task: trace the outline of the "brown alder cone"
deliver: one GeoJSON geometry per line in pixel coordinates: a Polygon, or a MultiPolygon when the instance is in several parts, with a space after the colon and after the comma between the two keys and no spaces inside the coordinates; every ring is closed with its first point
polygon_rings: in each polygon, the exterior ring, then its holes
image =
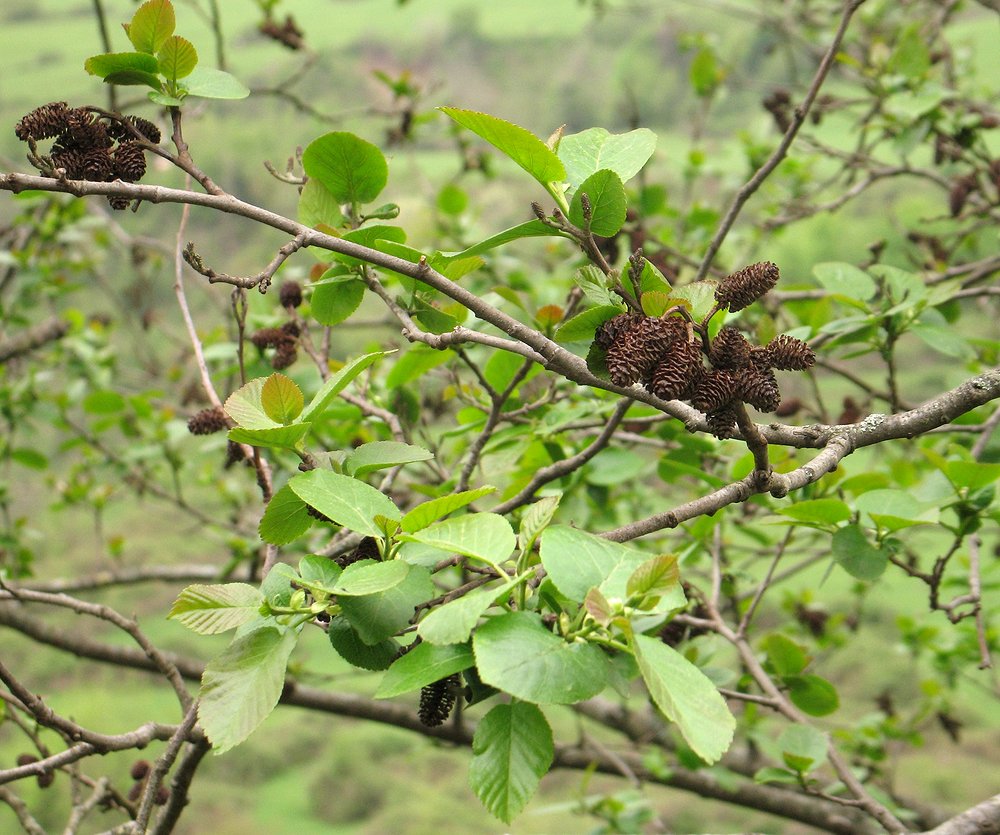
{"type": "Polygon", "coordinates": [[[775,286],[780,276],[778,267],[772,262],[760,262],[745,267],[731,274],[721,281],[715,292],[716,300],[721,309],[727,307],[732,313],[743,309],[759,299],[775,286]]]}

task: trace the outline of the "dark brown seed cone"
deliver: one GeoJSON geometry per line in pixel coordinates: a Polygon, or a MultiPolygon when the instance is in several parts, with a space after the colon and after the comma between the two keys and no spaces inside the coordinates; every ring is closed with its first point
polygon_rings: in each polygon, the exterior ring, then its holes
{"type": "Polygon", "coordinates": [[[196,435],[207,435],[225,430],[228,426],[226,414],[221,407],[211,407],[198,412],[190,418],[187,425],[190,433],[196,435]]]}
{"type": "Polygon", "coordinates": [[[679,318],[662,319],[651,317],[641,317],[632,326],[623,330],[613,345],[608,349],[607,364],[612,380],[619,385],[630,385],[636,381],[650,382],[654,371],[661,360],[679,341],[686,340],[686,327],[679,318]]]}
{"type": "Polygon", "coordinates": [[[419,721],[427,727],[438,727],[446,721],[455,705],[456,695],[461,684],[460,676],[456,673],[422,688],[418,713],[419,721]]]}
{"type": "Polygon", "coordinates": [[[683,399],[690,395],[700,379],[703,369],[700,348],[697,342],[691,342],[682,339],[676,342],[654,369],[649,389],[654,394],[664,400],[683,399]]]}
{"type": "Polygon", "coordinates": [[[639,314],[627,313],[622,313],[606,321],[599,326],[595,334],[595,343],[606,350],[616,343],[623,332],[637,325],[643,317],[639,314]]]}
{"type": "Polygon", "coordinates": [[[58,136],[58,144],[67,149],[90,150],[99,148],[108,149],[113,145],[113,141],[109,135],[105,123],[98,121],[94,121],[91,115],[85,111],[77,109],[69,111],[68,128],[58,136]]]}
{"type": "Polygon", "coordinates": [[[296,362],[298,355],[294,339],[285,338],[277,345],[277,349],[271,361],[272,368],[276,370],[282,370],[289,367],[296,362]]]}
{"type": "Polygon", "coordinates": [[[283,333],[280,328],[264,328],[259,330],[250,336],[250,341],[257,347],[261,349],[276,346],[282,341],[287,339],[287,335],[283,333]]]}
{"type": "Polygon", "coordinates": [[[144,788],[144,783],[140,782],[135,782],[128,792],[127,798],[130,802],[134,802],[138,801],[144,788]]]}
{"type": "Polygon", "coordinates": [[[813,366],[816,361],[816,354],[806,343],[785,334],[779,334],[765,347],[763,356],[767,365],[778,370],[804,370],[813,366]]]}
{"type": "Polygon", "coordinates": [[[730,371],[722,369],[708,371],[702,375],[690,398],[691,403],[694,407],[707,414],[721,409],[729,404],[739,396],[736,376],[730,371]]]}
{"type": "Polygon", "coordinates": [[[136,116],[127,116],[126,120],[132,124],[146,139],[155,144],[159,143],[161,139],[161,133],[158,127],[150,121],[144,118],[136,116]]]}
{"type": "Polygon", "coordinates": [[[956,217],[960,215],[965,206],[967,200],[969,196],[977,187],[977,180],[974,174],[956,178],[953,182],[952,187],[949,193],[949,209],[952,217],[956,217]]]}
{"type": "Polygon", "coordinates": [[[131,202],[130,198],[119,195],[108,195],[107,197],[109,205],[112,209],[120,211],[128,208],[131,202]]]}
{"type": "Polygon", "coordinates": [[[708,413],[706,416],[709,432],[717,438],[721,440],[729,436],[736,424],[736,412],[732,406],[726,406],[721,409],[708,413]]]}
{"type": "Polygon", "coordinates": [[[69,109],[66,102],[52,102],[41,106],[25,115],[15,126],[15,133],[18,139],[25,141],[29,139],[40,140],[56,137],[66,130],[69,124],[69,109]]]}
{"type": "Polygon", "coordinates": [[[228,441],[226,458],[224,462],[224,469],[228,469],[236,464],[248,460],[244,452],[243,448],[239,443],[232,441],[228,441]]]}
{"type": "Polygon", "coordinates": [[[789,398],[781,403],[775,412],[778,417],[788,417],[794,415],[802,409],[803,404],[800,398],[789,398]]]}
{"type": "Polygon", "coordinates": [[[295,339],[299,337],[301,332],[298,323],[294,321],[288,321],[282,325],[280,329],[283,334],[287,337],[295,339]]]}
{"type": "Polygon", "coordinates": [[[732,313],[741,310],[759,299],[775,286],[780,276],[778,267],[772,262],[760,262],[745,267],[727,276],[718,286],[715,293],[716,300],[721,308],[728,308],[732,313]]]}
{"type": "Polygon", "coordinates": [[[722,328],[712,343],[709,355],[710,361],[715,368],[732,369],[741,368],[749,364],[751,346],[744,336],[735,327],[727,326],[722,328]]]}
{"type": "Polygon", "coordinates": [[[53,151],[51,155],[52,161],[55,168],[61,168],[65,170],[67,179],[85,179],[84,174],[84,166],[87,155],[84,151],[63,149],[57,146],[53,151]]]}
{"type": "Polygon", "coordinates": [[[333,523],[333,520],[329,517],[310,505],[306,505],[306,512],[309,516],[322,522],[333,523]]]}
{"type": "Polygon", "coordinates": [[[687,627],[683,624],[674,621],[670,621],[659,631],[658,635],[661,641],[669,646],[676,648],[679,644],[683,642],[687,632],[687,627]]]}
{"type": "Polygon", "coordinates": [[[143,149],[136,141],[125,141],[118,145],[114,152],[113,162],[115,175],[124,182],[138,182],[144,175],[146,171],[146,161],[143,149]]]}
{"type": "Polygon", "coordinates": [[[289,280],[282,283],[279,292],[279,301],[282,306],[286,308],[296,308],[302,304],[303,299],[302,288],[300,284],[296,281],[289,280]]]}
{"type": "Polygon", "coordinates": [[[769,412],[776,410],[780,404],[780,392],[773,372],[769,369],[761,369],[753,367],[741,372],[739,379],[739,398],[760,411],[769,412]]]}
{"type": "Polygon", "coordinates": [[[16,764],[19,766],[24,766],[38,761],[38,757],[29,753],[20,753],[16,759],[16,764]]]}
{"type": "Polygon", "coordinates": [[[133,780],[142,780],[147,776],[151,768],[151,764],[147,760],[141,759],[132,764],[130,771],[130,774],[133,780]]]}
{"type": "Polygon", "coordinates": [[[105,148],[94,148],[84,154],[82,165],[82,178],[88,181],[97,182],[105,182],[112,179],[113,165],[111,157],[105,148]]]}
{"type": "Polygon", "coordinates": [[[164,785],[160,785],[157,790],[154,800],[155,805],[161,806],[166,804],[170,797],[170,789],[164,785]]]}

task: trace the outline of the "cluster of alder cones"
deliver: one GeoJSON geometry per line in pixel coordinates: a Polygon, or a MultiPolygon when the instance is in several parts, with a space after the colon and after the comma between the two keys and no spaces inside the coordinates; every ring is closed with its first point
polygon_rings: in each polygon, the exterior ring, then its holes
{"type": "MultiPolygon", "coordinates": [[[[56,139],[48,156],[55,171],[62,170],[67,179],[100,182],[120,181],[133,183],[139,181],[147,171],[143,145],[137,140],[139,136],[155,144],[161,140],[160,130],[152,122],[137,116],[97,115],[88,108],[71,108],[64,102],[50,102],[28,113],[16,124],[15,133],[19,139],[32,143],[47,139],[56,139]]],[[[108,200],[113,209],[122,210],[129,206],[129,198],[110,194],[108,200]]]]}
{"type": "MultiPolygon", "coordinates": [[[[781,399],[774,370],[804,370],[815,364],[815,353],[803,342],[787,335],[779,335],[764,346],[752,345],[740,331],[731,326],[723,327],[713,340],[708,338],[706,326],[696,329],[693,323],[678,315],[668,315],[662,318],[631,312],[618,315],[602,324],[595,335],[595,345],[606,352],[606,364],[610,378],[617,385],[630,386],[638,382],[659,398],[688,400],[693,407],[705,413],[710,431],[718,438],[726,437],[736,425],[738,404],[746,403],[761,411],[769,412],[778,409],[781,399]]],[[[779,277],[778,267],[770,262],[761,262],[744,268],[726,277],[715,290],[716,311],[727,309],[734,312],[745,308],[773,288],[779,277]]]]}

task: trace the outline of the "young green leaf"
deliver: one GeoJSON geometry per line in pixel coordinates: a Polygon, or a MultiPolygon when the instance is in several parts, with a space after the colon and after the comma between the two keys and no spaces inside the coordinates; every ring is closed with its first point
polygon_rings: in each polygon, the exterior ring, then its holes
{"type": "Polygon", "coordinates": [[[135,48],[141,52],[155,54],[161,49],[173,33],[175,26],[175,15],[171,0],[147,0],[135,12],[126,30],[129,38],[135,48]]]}
{"type": "Polygon", "coordinates": [[[413,533],[424,528],[443,517],[474,502],[485,495],[495,492],[496,488],[491,486],[484,486],[476,489],[448,495],[426,501],[416,506],[404,515],[401,521],[401,530],[407,533],[413,533]]]}
{"type": "Polygon", "coordinates": [[[558,156],[540,139],[525,129],[497,117],[483,113],[451,107],[438,108],[457,122],[493,145],[530,174],[541,184],[546,187],[555,182],[560,182],[566,178],[566,171],[558,156]]]}
{"type": "Polygon", "coordinates": [[[375,516],[380,514],[390,519],[399,520],[402,516],[392,500],[370,485],[352,478],[326,470],[313,470],[295,476],[288,482],[292,490],[304,501],[337,523],[349,529],[368,536],[381,537],[382,531],[374,521],[375,516]]]}
{"type": "Polygon", "coordinates": [[[387,639],[372,645],[365,643],[348,620],[341,616],[335,616],[328,625],[328,638],[334,650],[353,666],[372,671],[387,670],[397,657],[400,646],[394,639],[387,639]]]}
{"type": "Polygon", "coordinates": [[[542,497],[532,504],[525,510],[519,525],[517,546],[523,552],[530,551],[538,537],[551,522],[558,508],[561,499],[561,495],[542,497]]]}
{"type": "MultiPolygon", "coordinates": [[[[393,352],[375,352],[364,355],[350,362],[327,380],[299,416],[300,421],[309,421],[317,419],[341,391],[363,371],[378,359],[393,352]]],[[[444,352],[434,351],[434,355],[440,355],[444,352]]]]}
{"type": "Polygon", "coordinates": [[[830,292],[860,301],[866,301],[874,295],[877,289],[874,281],[868,274],[852,264],[841,262],[824,262],[815,264],[812,269],[813,274],[822,286],[830,292]]]}
{"type": "Polygon", "coordinates": [[[314,284],[310,305],[312,316],[322,325],[331,326],[347,320],[360,306],[364,298],[366,284],[356,277],[345,277],[344,281],[314,284]]]}
{"type": "Polygon", "coordinates": [[[613,135],[603,128],[592,128],[581,132],[562,137],[557,154],[566,168],[566,178],[572,188],[577,188],[589,177],[601,169],[608,169],[616,173],[623,183],[634,177],[650,158],[656,146],[657,136],[647,128],[637,129],[624,134],[613,135]]]}
{"type": "Polygon", "coordinates": [[[662,597],[676,591],[679,586],[680,578],[676,555],[660,555],[649,559],[636,568],[626,582],[626,594],[629,599],[633,599],[637,608],[646,610],[654,608],[662,597]]]}
{"type": "Polygon", "coordinates": [[[217,585],[206,585],[198,584],[189,586],[182,591],[174,603],[167,617],[176,620],[199,634],[216,634],[236,628],[256,617],[264,598],[256,587],[242,583],[230,583],[217,585]]]}
{"type": "Polygon", "coordinates": [[[851,511],[847,504],[840,499],[828,498],[799,501],[787,507],[779,508],[777,512],[792,519],[806,524],[820,526],[829,526],[845,521],[851,517],[851,511]]]}
{"type": "Polygon", "coordinates": [[[767,655],[767,659],[771,667],[778,676],[794,676],[802,672],[811,660],[803,647],[780,633],[771,633],[762,643],[762,647],[767,655]]]}
{"type": "Polygon", "coordinates": [[[192,44],[184,38],[173,34],[157,53],[157,59],[159,66],[159,70],[172,86],[178,80],[187,76],[195,69],[198,62],[197,52],[192,44]]]}
{"type": "Polygon", "coordinates": [[[85,61],[84,68],[90,74],[105,79],[120,73],[140,73],[144,77],[156,79],[155,88],[159,89],[160,84],[156,74],[160,71],[157,59],[152,55],[139,52],[128,52],[126,53],[109,53],[92,56],[85,61]]]}
{"type": "Polygon", "coordinates": [[[419,542],[445,551],[457,553],[495,563],[503,562],[510,556],[516,544],[516,539],[510,524],[504,517],[490,513],[473,513],[440,521],[413,533],[402,535],[399,539],[419,542]]]}
{"type": "Polygon", "coordinates": [[[592,213],[589,228],[592,234],[609,237],[615,235],[622,227],[626,221],[627,201],[624,187],[621,180],[613,171],[603,169],[594,173],[584,181],[576,192],[570,205],[569,220],[581,228],[588,228],[583,209],[582,197],[585,193],[590,201],[592,213]]]}
{"type": "Polygon", "coordinates": [[[299,574],[303,581],[328,588],[334,587],[340,579],[343,569],[329,557],[318,555],[306,555],[299,561],[299,574]]]}
{"type": "Polygon", "coordinates": [[[537,615],[526,612],[511,612],[489,620],[476,631],[473,640],[477,667],[483,681],[519,698],[538,703],[570,704],[596,696],[606,685],[609,672],[607,658],[599,648],[591,644],[567,641],[545,628],[537,615]]]}
{"type": "Polygon", "coordinates": [[[375,692],[375,698],[382,699],[390,698],[413,691],[453,674],[471,668],[475,663],[472,651],[468,644],[454,644],[446,646],[436,646],[422,642],[392,664],[375,692]]]}
{"type": "Polygon", "coordinates": [[[548,527],[541,536],[540,552],[542,563],[549,577],[563,595],[577,602],[582,602],[590,588],[599,586],[607,597],[625,598],[628,577],[648,559],[648,555],[631,548],[568,526],[557,525],[548,527]],[[616,580],[610,584],[605,583],[615,575],[616,580]]]}
{"type": "Polygon", "coordinates": [[[356,478],[360,478],[372,472],[406,464],[434,459],[433,453],[419,446],[393,441],[377,441],[364,444],[353,450],[345,459],[343,463],[344,472],[356,478]]]}
{"type": "Polygon", "coordinates": [[[794,724],[785,729],[778,740],[778,744],[785,762],[788,767],[801,774],[808,773],[824,763],[827,757],[829,743],[824,733],[807,725],[794,724]]]}
{"type": "Polygon", "coordinates": [[[537,789],[541,779],[548,771],[554,759],[554,747],[552,730],[541,710],[533,704],[515,702],[495,706],[483,718],[477,726],[472,745],[473,757],[470,766],[470,784],[486,809],[505,823],[510,823],[523,809],[537,789]]]}
{"type": "Polygon", "coordinates": [[[274,709],[282,692],[288,659],[296,643],[298,633],[286,627],[265,626],[235,639],[223,653],[208,664],[202,677],[198,710],[199,722],[211,742],[216,753],[221,754],[244,741],[274,709]]]}
{"type": "Polygon", "coordinates": [[[831,541],[831,552],[834,560],[852,576],[860,580],[871,581],[878,579],[885,570],[888,562],[887,554],[883,550],[872,545],[868,540],[863,530],[856,523],[838,529],[834,534],[831,541]]]}
{"type": "Polygon", "coordinates": [[[678,652],[658,639],[639,634],[633,637],[633,650],[643,678],[654,702],[668,719],[676,723],[684,739],[696,754],[708,763],[715,763],[728,750],[733,738],[736,723],[724,700],[710,679],[699,669],[678,652]]]}
{"type": "Polygon", "coordinates": [[[183,80],[183,86],[188,95],[215,99],[236,100],[246,98],[250,93],[249,88],[228,72],[208,67],[198,66],[183,80]]]}
{"type": "Polygon", "coordinates": [[[378,562],[370,560],[363,560],[352,564],[344,569],[333,586],[327,589],[330,593],[342,596],[363,596],[376,594],[392,588],[405,580],[411,568],[407,563],[397,560],[386,562],[378,562]]]}
{"type": "Polygon", "coordinates": [[[309,144],[303,153],[302,162],[306,174],[322,183],[340,204],[373,202],[385,187],[388,176],[388,167],[382,152],[374,145],[350,133],[337,131],[325,134],[309,144]]]}
{"type": "Polygon", "coordinates": [[[244,443],[259,447],[279,449],[296,449],[302,439],[311,429],[311,423],[297,423],[292,425],[261,429],[245,429],[238,427],[230,430],[227,436],[229,440],[239,443],[244,443]]]}
{"type": "Polygon", "coordinates": [[[839,695],[832,684],[819,676],[810,674],[802,676],[790,676],[783,678],[783,682],[789,689],[789,695],[792,702],[804,712],[813,716],[826,716],[836,711],[839,707],[839,695]]]}
{"type": "Polygon", "coordinates": [[[414,617],[415,608],[428,600],[436,594],[430,573],[425,567],[410,565],[399,559],[383,565],[397,564],[409,567],[401,583],[373,594],[339,598],[342,613],[351,623],[363,641],[370,645],[380,643],[409,626],[414,617]]]}
{"type": "Polygon", "coordinates": [[[536,219],[510,228],[488,238],[459,252],[442,253],[443,257],[450,261],[462,260],[479,255],[516,240],[532,237],[547,237],[558,236],[565,237],[565,234],[558,231],[536,219]]]}
{"type": "Polygon", "coordinates": [[[265,381],[261,390],[261,404],[264,411],[267,416],[278,423],[285,425],[290,424],[302,412],[304,405],[304,398],[301,390],[296,383],[286,376],[279,373],[273,373],[265,381]]]}
{"type": "Polygon", "coordinates": [[[251,380],[231,394],[227,399],[224,405],[224,410],[237,424],[240,428],[249,429],[261,429],[280,428],[281,424],[269,417],[263,405],[262,391],[267,378],[262,377],[251,380]]]}
{"type": "Polygon", "coordinates": [[[506,594],[516,585],[516,581],[509,581],[500,586],[476,590],[436,608],[421,621],[418,627],[418,634],[425,641],[432,644],[453,644],[467,641],[479,620],[498,598],[506,594]]]}

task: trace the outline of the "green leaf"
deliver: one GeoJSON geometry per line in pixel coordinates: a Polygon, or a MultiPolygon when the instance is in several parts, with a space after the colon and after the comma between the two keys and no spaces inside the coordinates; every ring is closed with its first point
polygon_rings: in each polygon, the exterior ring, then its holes
{"type": "Polygon", "coordinates": [[[198,55],[193,45],[183,37],[172,35],[157,53],[157,59],[161,73],[165,76],[169,83],[173,84],[179,79],[188,76],[195,68],[198,62],[198,55]]]}
{"type": "Polygon", "coordinates": [[[175,601],[167,617],[178,621],[196,633],[205,635],[221,633],[236,628],[258,616],[263,597],[260,591],[253,586],[242,583],[210,585],[197,584],[189,586],[182,591],[175,601]]]}
{"type": "Polygon", "coordinates": [[[407,533],[413,533],[422,529],[441,518],[474,502],[484,496],[495,492],[496,488],[491,486],[484,486],[479,488],[448,495],[426,501],[416,506],[404,515],[401,521],[401,530],[407,533]]]}
{"type": "Polygon", "coordinates": [[[826,760],[828,749],[828,742],[825,734],[814,728],[803,724],[793,724],[786,728],[779,739],[778,743],[785,763],[794,771],[804,774],[821,765],[826,760]]]}
{"type": "Polygon", "coordinates": [[[310,302],[311,315],[321,324],[329,327],[343,322],[356,312],[364,299],[365,283],[354,276],[342,281],[314,284],[310,302]]]}
{"type": "Polygon", "coordinates": [[[638,600],[636,607],[642,610],[653,608],[662,596],[674,591],[679,585],[680,579],[677,555],[660,555],[649,559],[638,567],[629,577],[626,584],[626,593],[628,598],[638,600]]]}
{"type": "Polygon", "coordinates": [[[623,301],[611,288],[611,279],[603,274],[595,265],[588,265],[579,269],[574,276],[574,281],[592,303],[600,307],[615,307],[619,313],[625,310],[623,301]]]}
{"type": "Polygon", "coordinates": [[[955,488],[976,491],[1000,479],[1000,464],[990,463],[982,463],[973,461],[951,460],[945,464],[943,470],[945,475],[955,488]]]}
{"type": "Polygon", "coordinates": [[[321,224],[334,229],[343,225],[346,221],[341,209],[341,205],[330,191],[318,180],[310,179],[305,184],[300,193],[297,212],[298,220],[304,225],[315,228],[321,224]]]}
{"type": "Polygon", "coordinates": [[[282,426],[263,429],[249,429],[237,428],[230,430],[227,436],[229,440],[239,443],[244,443],[260,447],[279,449],[296,449],[300,441],[311,429],[311,423],[298,423],[287,426],[282,426]]]}
{"type": "Polygon", "coordinates": [[[274,545],[283,545],[293,541],[304,534],[312,526],[314,519],[308,515],[306,503],[299,498],[289,486],[285,485],[272,496],[259,524],[258,531],[262,540],[274,545]]]}
{"type": "Polygon", "coordinates": [[[260,591],[268,603],[274,606],[285,606],[289,604],[292,593],[292,584],[300,579],[296,571],[290,566],[284,563],[276,563],[264,578],[260,591]]]}
{"type": "Polygon", "coordinates": [[[375,361],[393,352],[375,352],[364,355],[350,362],[327,380],[305,408],[299,417],[300,421],[309,421],[317,419],[326,409],[335,397],[352,381],[375,361]]]}
{"type": "Polygon", "coordinates": [[[384,532],[373,521],[379,515],[398,521],[402,516],[392,500],[370,485],[353,478],[325,470],[313,470],[295,476],[288,482],[292,489],[301,499],[337,523],[349,529],[368,536],[381,537],[384,532]]]}
{"type": "Polygon", "coordinates": [[[490,619],[476,631],[473,641],[477,668],[483,681],[519,698],[538,703],[570,704],[595,696],[606,686],[609,670],[607,657],[593,644],[575,642],[570,643],[546,629],[537,615],[525,612],[512,612],[490,619]]]}
{"type": "Polygon", "coordinates": [[[822,286],[830,292],[861,301],[866,301],[874,295],[877,289],[874,281],[868,274],[851,264],[843,262],[822,262],[814,265],[812,272],[822,286]]]}
{"type": "Polygon", "coordinates": [[[490,563],[501,563],[510,556],[516,544],[516,539],[510,524],[504,517],[490,513],[473,513],[437,522],[418,531],[400,536],[402,540],[419,542],[443,550],[485,560],[490,563]]]}
{"type": "Polygon", "coordinates": [[[462,251],[450,253],[442,253],[442,257],[450,261],[463,260],[481,254],[515,240],[531,237],[567,237],[564,233],[558,231],[536,219],[515,226],[501,232],[462,251]]]}
{"type": "Polygon", "coordinates": [[[884,551],[870,544],[863,531],[858,525],[854,524],[839,528],[832,537],[831,550],[834,560],[852,576],[861,580],[872,581],[881,576],[887,565],[887,556],[884,551]]]}
{"type": "Polygon", "coordinates": [[[396,441],[377,441],[364,444],[353,450],[344,460],[343,467],[345,473],[354,477],[359,478],[372,472],[405,464],[429,460],[434,458],[433,453],[421,447],[396,441]]]}
{"type": "Polygon", "coordinates": [[[774,671],[778,676],[792,676],[801,673],[811,660],[804,648],[784,635],[774,632],[763,641],[763,648],[774,671]]]}
{"type": "Polygon", "coordinates": [[[707,47],[702,47],[696,53],[689,68],[689,77],[694,91],[697,96],[703,98],[709,98],[716,92],[724,77],[725,73],[719,66],[716,56],[713,50],[707,47]]]}
{"type": "Polygon", "coordinates": [[[134,80],[119,80],[118,74],[104,79],[108,82],[123,84],[133,84],[148,83],[148,86],[154,87],[154,90],[147,93],[149,100],[154,103],[167,107],[181,107],[184,103],[183,98],[168,95],[160,91],[160,82],[158,76],[152,76],[150,77],[154,83],[147,82],[140,79],[134,80]]]}
{"type": "Polygon", "coordinates": [[[689,311],[695,321],[701,321],[715,305],[715,290],[717,285],[711,281],[700,281],[673,288],[670,293],[670,306],[682,303],[689,311]]]}
{"type": "Polygon", "coordinates": [[[309,144],[303,153],[302,162],[306,174],[322,183],[339,203],[367,203],[375,200],[384,188],[388,177],[388,167],[382,152],[374,145],[350,133],[336,131],[325,134],[309,144]]]}
{"type": "Polygon", "coordinates": [[[935,524],[938,520],[938,508],[924,506],[908,492],[904,490],[888,489],[879,489],[866,492],[859,496],[855,503],[857,510],[868,515],[876,526],[884,530],[894,531],[909,527],[926,524],[935,524]]]}
{"type": "Polygon", "coordinates": [[[305,583],[313,583],[327,588],[335,586],[340,579],[343,569],[329,557],[318,555],[306,555],[299,561],[299,575],[305,583]]]}
{"type": "MultiPolygon", "coordinates": [[[[267,378],[262,377],[251,380],[231,394],[224,404],[224,410],[236,423],[240,427],[246,429],[259,429],[280,428],[281,424],[269,417],[263,406],[262,391],[267,378]]],[[[303,420],[308,419],[303,415],[303,420]]]]}
{"type": "Polygon", "coordinates": [[[555,339],[562,343],[573,342],[592,341],[598,327],[606,321],[623,312],[620,306],[603,305],[594,307],[574,316],[557,329],[555,333],[555,339]]]}
{"type": "Polygon", "coordinates": [[[348,619],[365,643],[374,645],[394,635],[408,626],[414,618],[415,607],[433,597],[436,593],[429,571],[424,567],[411,565],[401,560],[395,560],[387,565],[397,564],[406,566],[408,570],[402,582],[375,594],[339,598],[343,615],[348,619]]]}
{"type": "Polygon", "coordinates": [[[592,211],[590,230],[594,234],[609,237],[615,235],[622,227],[626,221],[627,199],[622,181],[613,171],[602,169],[586,179],[577,190],[570,205],[569,218],[571,222],[582,228],[587,226],[584,215],[582,203],[582,195],[586,194],[590,200],[592,211]]]}
{"type": "Polygon", "coordinates": [[[572,188],[578,187],[591,175],[602,169],[608,169],[616,173],[623,183],[635,176],[651,157],[657,142],[657,136],[648,129],[642,128],[623,134],[613,135],[603,128],[593,128],[563,137],[559,145],[558,154],[566,168],[566,178],[572,188]]]}
{"type": "Polygon", "coordinates": [[[788,676],[783,678],[783,682],[789,689],[789,695],[792,702],[804,712],[813,716],[826,716],[836,711],[839,707],[839,697],[837,691],[831,683],[818,676],[810,674],[802,676],[788,676]]]}
{"type": "Polygon", "coordinates": [[[970,360],[975,358],[976,352],[970,341],[965,338],[950,325],[939,325],[916,322],[909,327],[908,331],[918,337],[928,346],[943,355],[964,360],[970,360]]]}
{"type": "Polygon", "coordinates": [[[468,640],[478,621],[497,599],[506,594],[516,585],[516,581],[509,581],[500,586],[472,591],[461,597],[436,608],[421,621],[418,627],[418,633],[422,639],[432,644],[447,644],[462,643],[468,640]]]}
{"type": "Polygon", "coordinates": [[[126,31],[134,47],[141,52],[155,54],[160,50],[173,33],[175,28],[175,19],[174,10],[170,0],[148,0],[136,10],[126,31]]]}
{"type": "Polygon", "coordinates": [[[552,521],[560,503],[561,495],[542,497],[527,508],[522,516],[519,526],[517,542],[518,547],[524,554],[531,550],[536,540],[552,521]]]}
{"type": "Polygon", "coordinates": [[[188,95],[206,98],[232,100],[245,99],[250,93],[250,89],[235,77],[227,72],[212,68],[202,66],[194,69],[185,79],[183,83],[188,95]]]}
{"type": "Polygon", "coordinates": [[[931,66],[931,56],[922,26],[918,23],[912,23],[899,33],[894,42],[895,48],[887,63],[886,68],[889,72],[903,75],[911,79],[918,79],[925,75],[931,66]]]}
{"type": "Polygon", "coordinates": [[[92,414],[103,415],[118,414],[126,408],[127,402],[121,394],[112,390],[97,390],[89,393],[84,399],[82,404],[85,411],[92,414]]]}
{"type": "Polygon", "coordinates": [[[800,501],[786,507],[778,509],[778,513],[804,523],[827,526],[845,521],[851,517],[851,511],[846,503],[839,499],[826,498],[800,501]]]}
{"type": "Polygon", "coordinates": [[[724,700],[710,679],[682,655],[658,639],[639,634],[633,637],[633,649],[643,678],[653,700],[667,718],[676,723],[686,742],[697,755],[710,764],[718,761],[728,749],[732,741],[736,723],[724,700]]]}
{"type": "Polygon", "coordinates": [[[10,456],[11,460],[25,467],[36,470],[45,470],[49,465],[49,459],[43,454],[35,449],[24,447],[15,449],[10,452],[10,456]]]}
{"type": "Polygon", "coordinates": [[[379,562],[372,560],[362,560],[348,566],[342,571],[335,584],[327,590],[339,596],[364,596],[376,594],[397,586],[406,579],[411,567],[400,559],[387,562],[379,562]]]}
{"type": "Polygon", "coordinates": [[[542,778],[548,771],[554,759],[554,747],[552,731],[544,715],[537,706],[520,702],[496,705],[486,714],[477,726],[472,745],[473,753],[469,776],[471,787],[487,810],[505,823],[510,823],[523,809],[534,794],[542,778]]]}
{"type": "Polygon", "coordinates": [[[569,526],[556,525],[546,528],[541,537],[540,551],[542,563],[549,577],[562,594],[576,602],[582,602],[591,587],[600,587],[606,597],[623,599],[627,596],[626,589],[628,579],[636,569],[648,560],[650,556],[625,545],[601,538],[569,526]],[[609,588],[605,581],[614,578],[609,588]]]}
{"type": "Polygon", "coordinates": [[[84,68],[90,74],[105,79],[118,73],[141,73],[143,78],[155,78],[155,88],[159,90],[160,84],[156,75],[159,71],[159,65],[157,59],[152,55],[139,52],[129,52],[125,53],[109,53],[92,56],[85,61],[84,68]]]}
{"type": "Polygon", "coordinates": [[[289,628],[268,626],[256,629],[234,640],[224,652],[208,664],[202,677],[198,711],[199,721],[217,754],[223,753],[245,740],[274,709],[282,693],[287,662],[297,640],[297,633],[289,628]]]}
{"type": "Polygon", "coordinates": [[[304,397],[297,384],[285,375],[278,373],[274,373],[265,380],[261,390],[261,405],[266,415],[273,420],[284,425],[291,423],[302,412],[304,405],[304,397]]]}
{"type": "Polygon", "coordinates": [[[797,772],[775,767],[766,767],[758,770],[754,775],[754,781],[758,783],[778,783],[792,785],[800,785],[800,778],[797,772]]]}
{"type": "Polygon", "coordinates": [[[564,180],[566,176],[565,168],[557,155],[541,140],[525,129],[494,116],[478,112],[450,107],[438,108],[461,125],[484,139],[510,158],[544,186],[564,180]]]}
{"type": "Polygon", "coordinates": [[[422,642],[400,658],[389,668],[374,694],[377,699],[391,698],[415,690],[472,667],[474,663],[472,651],[468,644],[456,644],[445,646],[436,646],[422,642]]]}
{"type": "MultiPolygon", "coordinates": [[[[382,224],[364,226],[358,229],[352,230],[343,235],[343,240],[355,243],[368,248],[393,254],[408,260],[412,258],[414,264],[424,254],[409,247],[402,246],[406,239],[406,231],[399,227],[382,224]]],[[[358,266],[362,264],[363,260],[344,254],[329,251],[328,255],[340,263],[352,266],[358,266]]]]}
{"type": "Polygon", "coordinates": [[[387,639],[370,646],[363,641],[348,620],[341,616],[335,616],[328,625],[328,637],[334,650],[353,666],[372,671],[379,671],[388,669],[398,656],[399,646],[398,642],[392,639],[387,639]]]}

